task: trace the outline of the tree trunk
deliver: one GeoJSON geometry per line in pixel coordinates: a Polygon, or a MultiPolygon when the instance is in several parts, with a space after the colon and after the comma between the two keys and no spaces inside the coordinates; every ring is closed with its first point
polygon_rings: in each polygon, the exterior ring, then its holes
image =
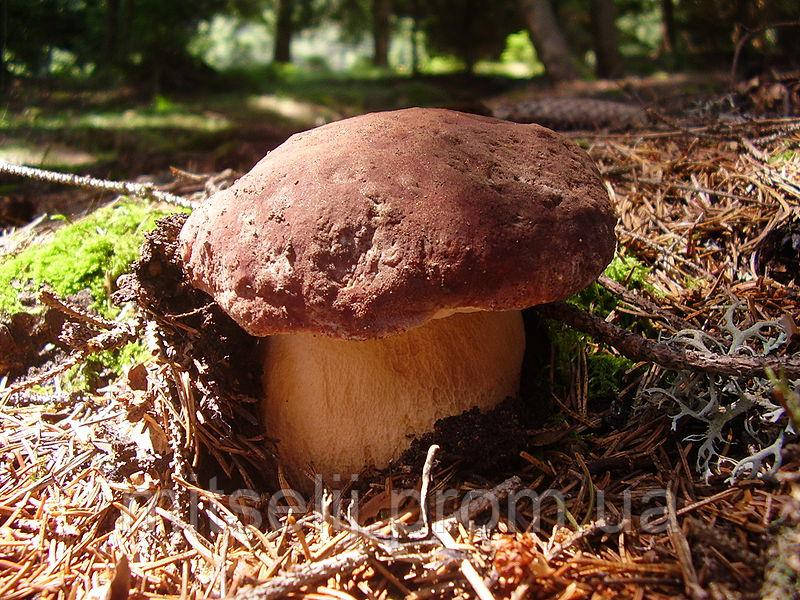
{"type": "Polygon", "coordinates": [[[274,53],[273,58],[274,62],[281,62],[285,63],[291,61],[291,41],[293,33],[293,0],[277,0],[277,12],[274,53]]]}
{"type": "Polygon", "coordinates": [[[662,41],[661,48],[664,53],[671,54],[675,52],[676,46],[676,36],[674,14],[674,5],[673,0],[661,0],[661,14],[662,36],[662,41]]]}
{"type": "Polygon", "coordinates": [[[412,60],[411,68],[413,77],[419,75],[419,57],[418,40],[420,28],[420,15],[419,0],[413,0],[412,9],[413,9],[412,20],[411,46],[412,60]]]}
{"type": "Polygon", "coordinates": [[[618,34],[615,22],[616,12],[614,0],[591,0],[590,8],[593,40],[596,59],[596,73],[598,77],[604,78],[617,77],[622,73],[622,59],[619,52],[618,43],[618,34]]]}
{"type": "Polygon", "coordinates": [[[390,31],[391,0],[372,0],[373,36],[374,47],[373,62],[375,66],[384,67],[388,67],[388,58],[390,31]]]}
{"type": "Polygon", "coordinates": [[[0,91],[4,91],[6,89],[8,82],[8,75],[6,66],[5,55],[7,43],[8,0],[0,0],[0,91]]]}
{"type": "Polygon", "coordinates": [[[119,40],[120,1],[121,0],[107,0],[106,12],[105,45],[106,61],[109,66],[117,66],[119,61],[119,48],[118,44],[119,40]]]}
{"type": "Polygon", "coordinates": [[[568,46],[558,23],[550,0],[519,0],[520,8],[530,31],[532,41],[548,75],[555,80],[567,80],[577,78],[578,74],[572,59],[568,46]]]}
{"type": "Polygon", "coordinates": [[[117,48],[120,65],[127,66],[129,62],[131,43],[131,25],[134,21],[136,11],[135,0],[121,0],[121,18],[118,24],[118,35],[117,48]]]}

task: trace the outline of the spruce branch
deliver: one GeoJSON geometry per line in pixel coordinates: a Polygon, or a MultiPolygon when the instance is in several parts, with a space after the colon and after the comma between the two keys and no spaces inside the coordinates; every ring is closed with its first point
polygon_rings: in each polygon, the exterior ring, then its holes
{"type": "Polygon", "coordinates": [[[669,369],[699,371],[712,374],[746,377],[764,377],[767,369],[784,373],[787,378],[792,379],[800,377],[800,355],[791,357],[726,355],[692,350],[673,348],[662,342],[651,340],[611,324],[600,318],[566,303],[553,303],[537,307],[537,312],[544,318],[560,321],[614,348],[624,356],[635,361],[651,362],[669,369]]]}

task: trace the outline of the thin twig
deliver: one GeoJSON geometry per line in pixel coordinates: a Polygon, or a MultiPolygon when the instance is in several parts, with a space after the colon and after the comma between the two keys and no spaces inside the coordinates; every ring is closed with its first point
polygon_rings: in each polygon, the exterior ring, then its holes
{"type": "Polygon", "coordinates": [[[0,159],[0,173],[6,173],[12,175],[69,186],[86,188],[99,190],[137,197],[142,199],[159,201],[190,209],[196,207],[196,203],[176,195],[156,189],[152,184],[147,184],[119,181],[106,180],[88,176],[82,176],[45,170],[16,164],[0,159]]]}
{"type": "Polygon", "coordinates": [[[98,316],[89,314],[89,312],[81,308],[68,304],[68,302],[58,297],[51,291],[47,289],[42,289],[39,295],[39,299],[41,303],[51,308],[55,309],[72,319],[83,322],[100,330],[109,330],[115,328],[118,324],[98,316]]]}
{"type": "Polygon", "coordinates": [[[593,534],[607,525],[605,519],[598,519],[582,527],[569,538],[563,542],[557,544],[545,552],[545,557],[548,561],[552,560],[581,540],[593,534]]]}
{"type": "Polygon", "coordinates": [[[421,537],[427,537],[430,532],[430,521],[427,508],[428,500],[428,491],[430,486],[431,474],[434,460],[436,454],[440,448],[438,445],[434,444],[428,450],[422,473],[422,480],[420,500],[420,507],[424,528],[424,535],[421,537]]]}
{"type": "Polygon", "coordinates": [[[90,355],[102,351],[117,349],[130,342],[134,341],[138,338],[141,328],[141,322],[135,321],[127,323],[119,323],[115,329],[102,332],[86,341],[84,347],[79,349],[63,362],[44,372],[12,386],[5,390],[3,395],[0,399],[0,409],[4,404],[13,395],[49,380],[83,361],[90,355]]]}
{"type": "Polygon", "coordinates": [[[708,596],[705,591],[701,588],[695,567],[692,562],[691,551],[688,542],[679,525],[677,518],[674,494],[670,485],[666,491],[666,495],[668,522],[667,522],[669,538],[679,561],[687,595],[694,600],[705,600],[708,596]]]}
{"type": "Polygon", "coordinates": [[[457,518],[464,524],[468,523],[482,513],[494,507],[522,488],[522,482],[519,476],[515,475],[505,480],[485,493],[470,500],[466,507],[466,511],[462,509],[459,513],[457,518]],[[462,519],[466,515],[466,520],[462,519]]]}
{"type": "Polygon", "coordinates": [[[262,585],[243,587],[235,596],[235,600],[268,600],[280,598],[305,586],[309,586],[322,582],[338,574],[347,575],[368,562],[370,555],[363,550],[354,550],[323,560],[304,564],[296,567],[291,571],[275,577],[262,585]]]}

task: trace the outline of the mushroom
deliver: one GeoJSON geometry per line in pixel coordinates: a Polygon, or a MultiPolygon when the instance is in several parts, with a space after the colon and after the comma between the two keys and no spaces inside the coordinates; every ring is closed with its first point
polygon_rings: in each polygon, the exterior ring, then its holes
{"type": "Polygon", "coordinates": [[[604,186],[591,159],[573,143],[546,128],[439,109],[410,109],[362,115],[293,135],[230,188],[215,194],[189,217],[180,234],[181,254],[190,283],[206,292],[251,335],[264,337],[262,414],[270,435],[276,438],[280,460],[299,489],[310,489],[302,474],[312,469],[329,484],[370,467],[382,468],[400,456],[412,438],[432,429],[436,420],[477,407],[482,411],[517,393],[525,344],[521,309],[566,298],[593,281],[613,257],[615,218],[604,186]]]}

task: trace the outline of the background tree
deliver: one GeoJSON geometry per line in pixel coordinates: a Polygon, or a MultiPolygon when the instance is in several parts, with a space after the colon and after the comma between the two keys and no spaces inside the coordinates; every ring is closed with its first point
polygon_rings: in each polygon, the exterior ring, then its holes
{"type": "Polygon", "coordinates": [[[578,73],[568,45],[560,26],[550,0],[519,0],[519,7],[524,17],[537,53],[545,68],[546,74],[555,80],[568,80],[577,78],[578,73]]]}
{"type": "Polygon", "coordinates": [[[275,34],[273,61],[280,63],[287,63],[291,61],[291,43],[294,32],[295,26],[294,22],[295,18],[294,14],[295,0],[276,0],[275,34]]]}
{"type": "Polygon", "coordinates": [[[331,0],[273,0],[264,6],[271,8],[275,13],[274,46],[273,61],[280,63],[288,63],[292,60],[291,47],[292,40],[296,34],[305,29],[319,24],[331,11],[331,0]]]}
{"type": "Polygon", "coordinates": [[[391,27],[390,21],[392,10],[392,4],[391,0],[372,0],[371,4],[372,14],[373,61],[373,64],[380,67],[388,67],[388,61],[391,27]]]}
{"type": "Polygon", "coordinates": [[[389,67],[389,50],[392,31],[393,0],[330,0],[328,20],[340,25],[342,40],[356,44],[363,40],[365,35],[369,34],[373,42],[372,63],[376,66],[384,68],[389,67]]]}
{"type": "Polygon", "coordinates": [[[424,3],[421,24],[431,51],[453,54],[462,60],[468,72],[472,72],[477,61],[484,58],[493,58],[499,56],[505,46],[506,37],[523,26],[515,1],[508,0],[496,0],[490,3],[482,0],[430,0],[424,3]]]}
{"type": "Polygon", "coordinates": [[[78,66],[94,65],[96,73],[106,76],[113,75],[129,80],[146,83],[153,89],[159,89],[162,85],[183,86],[210,78],[211,72],[190,55],[187,48],[199,22],[228,7],[227,0],[103,0],[96,2],[84,2],[80,0],[6,0],[8,9],[6,48],[9,62],[35,76],[45,75],[55,49],[70,52],[78,66]]]}
{"type": "Polygon", "coordinates": [[[661,27],[662,35],[661,52],[667,54],[675,53],[676,45],[675,9],[673,0],[660,0],[661,16],[661,27]]]}
{"type": "Polygon", "coordinates": [[[8,76],[6,62],[6,57],[8,22],[8,4],[7,0],[0,0],[0,91],[5,90],[8,82],[8,76]]]}
{"type": "Polygon", "coordinates": [[[615,22],[617,14],[614,0],[590,0],[590,11],[592,35],[596,61],[596,73],[598,77],[606,78],[619,76],[622,72],[622,58],[619,51],[619,44],[617,28],[615,22]]]}
{"type": "Polygon", "coordinates": [[[274,41],[273,58],[280,63],[292,60],[292,39],[303,29],[319,26],[334,28],[355,48],[372,38],[372,63],[387,68],[394,23],[411,27],[412,71],[416,74],[423,48],[429,56],[438,54],[455,55],[471,71],[479,60],[499,57],[509,34],[527,28],[548,76],[555,80],[572,79],[585,71],[584,59],[593,50],[598,77],[618,76],[625,67],[636,73],[667,66],[714,68],[729,68],[735,46],[741,41],[740,76],[773,66],[800,67],[800,28],[790,25],[800,21],[800,3],[796,0],[563,0],[496,0],[488,3],[482,0],[169,0],[0,0],[0,76],[10,73],[20,77],[39,78],[52,76],[56,64],[62,73],[94,78],[95,83],[108,85],[124,81],[150,90],[206,87],[223,79],[198,57],[198,28],[202,22],[206,32],[219,14],[241,23],[244,32],[253,22],[272,31],[273,37],[265,33],[261,48],[274,41]],[[641,25],[650,31],[644,36],[639,33],[641,25]]]}
{"type": "Polygon", "coordinates": [[[53,49],[58,48],[72,52],[84,58],[101,55],[92,43],[87,41],[91,35],[90,24],[93,19],[87,13],[91,10],[81,2],[74,0],[41,0],[34,2],[27,0],[3,0],[5,17],[4,29],[6,33],[4,43],[8,66],[15,66],[26,70],[33,76],[45,75],[53,49]]]}
{"type": "Polygon", "coordinates": [[[800,26],[774,26],[778,24],[800,23],[800,3],[796,0],[708,0],[704,2],[682,2],[676,5],[676,16],[685,46],[684,50],[694,61],[716,66],[725,67],[730,66],[731,56],[738,41],[747,34],[749,41],[744,46],[740,62],[745,74],[749,71],[760,71],[772,65],[781,63],[787,67],[800,67],[800,26]]]}

